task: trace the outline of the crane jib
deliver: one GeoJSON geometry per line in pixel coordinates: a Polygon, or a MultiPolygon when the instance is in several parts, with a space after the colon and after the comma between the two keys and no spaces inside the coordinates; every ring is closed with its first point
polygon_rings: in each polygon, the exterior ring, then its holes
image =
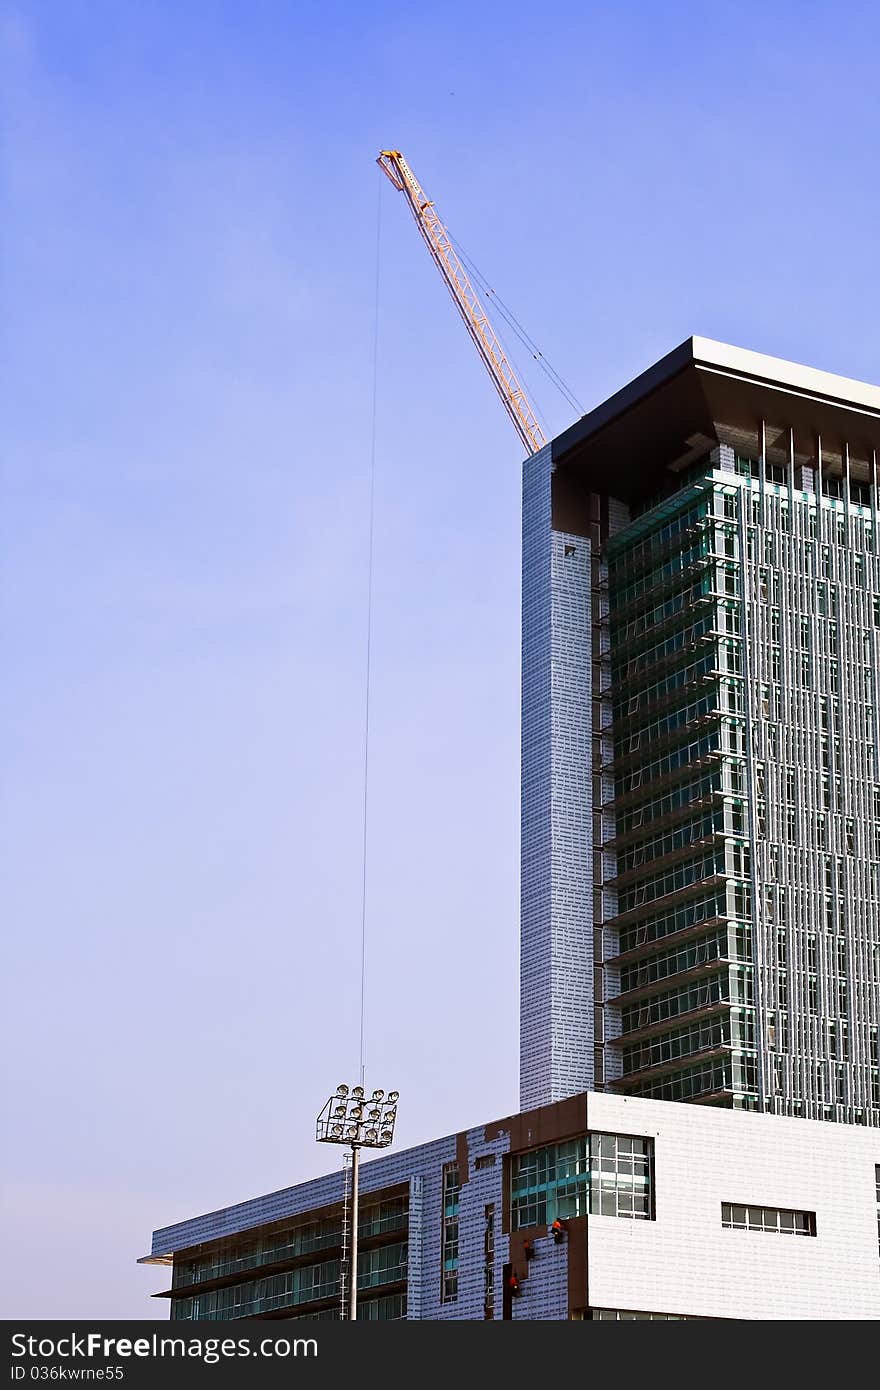
{"type": "Polygon", "coordinates": [[[395,187],[406,195],[418,227],[447,286],[521,442],[530,455],[546,445],[546,439],[524,389],[520,384],[493,328],[490,320],[453,246],[452,239],[400,152],[393,150],[380,151],[377,162],[395,187]]]}

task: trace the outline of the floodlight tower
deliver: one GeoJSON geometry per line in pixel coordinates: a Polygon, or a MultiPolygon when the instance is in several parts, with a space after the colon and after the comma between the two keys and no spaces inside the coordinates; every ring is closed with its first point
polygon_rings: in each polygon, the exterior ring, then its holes
{"type": "Polygon", "coordinates": [[[359,1198],[359,1157],[362,1148],[379,1149],[388,1147],[393,1139],[399,1092],[376,1089],[367,1100],[364,1087],[340,1084],[316,1119],[316,1141],[350,1146],[352,1158],[352,1231],[350,1249],[349,1320],[357,1320],[357,1281],[359,1198]]]}

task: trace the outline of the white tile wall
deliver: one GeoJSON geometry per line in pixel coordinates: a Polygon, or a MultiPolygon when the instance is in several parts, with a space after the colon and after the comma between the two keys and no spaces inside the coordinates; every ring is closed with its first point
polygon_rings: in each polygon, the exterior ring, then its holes
{"type": "Polygon", "coordinates": [[[654,1136],[655,1145],[656,1221],[634,1222],[606,1217],[589,1217],[588,1286],[591,1306],[751,1319],[880,1319],[880,1266],[873,1167],[880,1162],[880,1134],[866,1128],[591,1093],[587,1103],[590,1129],[654,1136]],[[810,1238],[721,1229],[721,1203],[725,1201],[815,1211],[817,1236],[810,1238]]]}

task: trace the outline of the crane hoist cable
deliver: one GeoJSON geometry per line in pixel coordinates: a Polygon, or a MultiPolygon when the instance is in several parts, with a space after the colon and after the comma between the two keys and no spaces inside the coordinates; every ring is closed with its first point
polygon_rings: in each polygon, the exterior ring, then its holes
{"type": "Polygon", "coordinates": [[[366,1065],[365,1046],[367,942],[368,837],[370,725],[371,703],[374,566],[376,455],[380,289],[381,279],[382,186],[380,185],[377,198],[374,290],[369,475],[367,593],[364,690],[362,833],[361,931],[360,956],[359,1047],[359,1081],[364,1086],[366,1065]]]}
{"type": "Polygon", "coordinates": [[[404,194],[418,228],[476,347],[507,413],[528,455],[535,453],[545,446],[547,440],[536,413],[515,373],[509,357],[496,333],[446,228],[400,152],[393,150],[380,151],[377,162],[395,187],[404,194]]]}
{"type": "Polygon", "coordinates": [[[558,392],[580,416],[586,413],[585,407],[527,332],[476,265],[460,242],[450,234],[450,239],[465,266],[479,287],[497,309],[499,314],[511,329],[521,344],[541,369],[558,392]]]}

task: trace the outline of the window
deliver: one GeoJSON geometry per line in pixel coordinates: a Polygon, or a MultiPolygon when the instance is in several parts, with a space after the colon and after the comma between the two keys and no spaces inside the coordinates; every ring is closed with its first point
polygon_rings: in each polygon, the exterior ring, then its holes
{"type": "Polygon", "coordinates": [[[700,1320],[693,1315],[689,1315],[655,1312],[648,1312],[601,1308],[592,1308],[589,1314],[590,1320],[610,1320],[614,1321],[629,1320],[700,1320]]]}
{"type": "Polygon", "coordinates": [[[496,1159],[494,1154],[479,1155],[475,1161],[475,1168],[479,1170],[494,1166],[496,1159]]]}
{"type": "Polygon", "coordinates": [[[608,1134],[593,1134],[515,1156],[511,1160],[511,1228],[516,1229],[549,1224],[554,1220],[590,1213],[632,1219],[653,1219],[652,1172],[653,1143],[650,1139],[608,1134]]]}
{"type": "Polygon", "coordinates": [[[594,1134],[590,1136],[590,1212],[633,1219],[651,1219],[653,1215],[651,1170],[652,1140],[616,1135],[594,1134]]]}
{"type": "Polygon", "coordinates": [[[460,1180],[458,1164],[453,1162],[443,1165],[442,1174],[441,1285],[441,1303],[457,1301],[458,1295],[460,1180]]]}
{"type": "Polygon", "coordinates": [[[716,960],[723,961],[728,959],[749,961],[751,957],[751,928],[738,924],[717,931],[710,936],[692,941],[676,950],[666,952],[621,968],[620,975],[620,993],[622,994],[716,960]]]}
{"type": "MultiPolygon", "coordinates": [[[[297,1317],[302,1306],[329,1298],[338,1299],[340,1288],[340,1262],[337,1258],[201,1293],[197,1296],[174,1299],[172,1305],[172,1319],[177,1320],[230,1320],[286,1311],[297,1317]]],[[[407,1276],[407,1243],[399,1242],[363,1252],[358,1257],[358,1290],[368,1290],[405,1280],[407,1276]]],[[[377,1313],[377,1317],[403,1316],[397,1313],[377,1313]]]]}
{"type": "MultiPolygon", "coordinates": [[[[332,1216],[271,1226],[252,1238],[244,1239],[233,1237],[218,1243],[196,1258],[174,1263],[173,1287],[204,1282],[339,1246],[342,1239],[340,1217],[332,1216]]],[[[360,1207],[359,1232],[361,1238],[394,1232],[406,1233],[408,1217],[408,1198],[394,1198],[381,1201],[370,1201],[360,1207]]]]}
{"type": "Polygon", "coordinates": [[[680,1101],[685,1101],[717,1093],[733,1092],[732,1105],[739,1109],[742,1092],[754,1093],[756,1089],[756,1067],[754,1055],[735,1053],[731,1056],[712,1061],[706,1061],[678,1072],[648,1076],[641,1082],[637,1093],[647,1098],[680,1101]]]}
{"type": "Polygon", "coordinates": [[[662,1033],[647,1040],[623,1046],[622,1052],[624,1076],[696,1054],[729,1046],[754,1046],[754,1026],[752,1016],[742,1011],[732,1010],[726,1014],[700,1020],[673,1031],[662,1033]]]}
{"type": "Polygon", "coordinates": [[[818,1013],[818,983],[816,975],[809,975],[807,980],[808,988],[808,1005],[809,1013],[814,1015],[818,1013]]]}
{"type": "Polygon", "coordinates": [[[803,1211],[727,1203],[721,1203],[723,1228],[803,1236],[816,1236],[816,1213],[803,1211]]]}
{"type": "Polygon", "coordinates": [[[484,1216],[484,1316],[489,1319],[494,1317],[494,1268],[495,1246],[495,1203],[485,1205],[484,1216]]]}
{"type": "Polygon", "coordinates": [[[877,1215],[878,1237],[878,1253],[880,1253],[880,1165],[875,1166],[875,1181],[876,1195],[877,1215]]]}
{"type": "Polygon", "coordinates": [[[358,1254],[358,1289],[362,1290],[407,1278],[407,1248],[404,1244],[376,1247],[358,1254]]]}
{"type": "Polygon", "coordinates": [[[871,488],[869,483],[861,481],[851,480],[849,485],[850,497],[852,501],[858,505],[867,507],[871,505],[871,488]]]}

